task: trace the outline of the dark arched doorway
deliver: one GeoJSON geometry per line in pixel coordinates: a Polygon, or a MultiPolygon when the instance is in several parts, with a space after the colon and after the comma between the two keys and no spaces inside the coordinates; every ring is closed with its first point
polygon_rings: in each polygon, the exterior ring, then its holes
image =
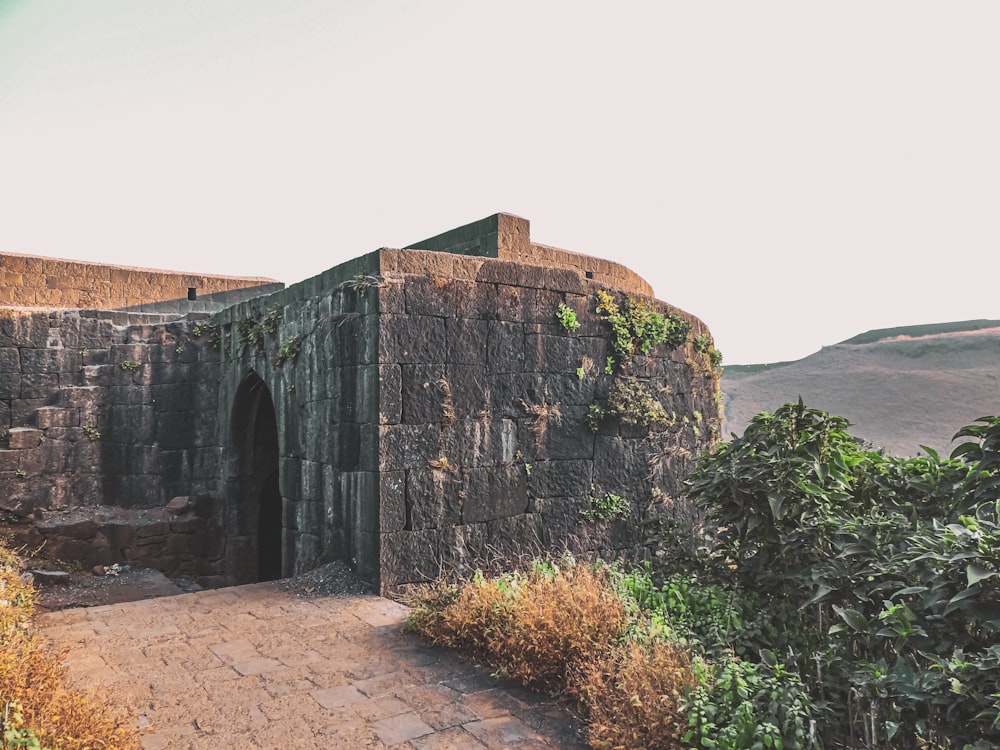
{"type": "Polygon", "coordinates": [[[233,505],[230,515],[227,555],[233,583],[279,579],[283,574],[283,536],[282,499],[279,487],[279,451],[277,423],[272,396],[264,381],[254,372],[250,372],[241,382],[234,399],[231,417],[232,441],[236,453],[235,474],[231,476],[233,505]]]}

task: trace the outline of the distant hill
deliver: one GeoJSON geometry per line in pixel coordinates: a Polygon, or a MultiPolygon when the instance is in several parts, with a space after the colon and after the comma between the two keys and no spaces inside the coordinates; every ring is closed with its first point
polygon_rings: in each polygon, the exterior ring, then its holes
{"type": "Polygon", "coordinates": [[[898,456],[917,455],[924,444],[947,456],[955,446],[951,441],[955,431],[983,416],[1000,414],[1000,320],[979,320],[868,331],[797,361],[725,367],[722,379],[725,413],[723,436],[742,433],[751,418],[762,411],[773,411],[786,402],[802,398],[807,406],[845,417],[853,424],[848,432],[898,456]]]}

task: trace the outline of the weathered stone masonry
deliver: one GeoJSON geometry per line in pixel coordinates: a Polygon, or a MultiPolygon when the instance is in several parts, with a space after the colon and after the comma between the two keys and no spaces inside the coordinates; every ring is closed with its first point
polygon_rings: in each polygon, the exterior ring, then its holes
{"type": "MultiPolygon", "coordinates": [[[[22,499],[4,506],[24,515],[35,507],[97,503],[144,509],[154,520],[135,521],[126,547],[97,540],[111,556],[120,549],[139,560],[138,547],[154,546],[163,567],[197,576],[210,585],[289,575],[333,558],[348,559],[361,575],[384,591],[452,569],[475,567],[488,557],[568,547],[579,554],[644,555],[640,522],[661,512],[677,492],[695,454],[712,443],[718,426],[717,373],[690,344],[634,357],[628,367],[652,388],[672,419],[652,431],[605,419],[596,435],[583,424],[589,405],[606,401],[613,378],[603,373],[610,351],[608,326],[594,311],[597,290],[650,296],[648,284],[620,265],[530,243],[528,221],[502,213],[401,250],[382,249],[273,294],[256,296],[221,310],[211,319],[152,320],[115,331],[120,340],[87,354],[110,363],[89,413],[81,406],[71,415],[42,412],[67,395],[11,398],[12,450],[0,452],[0,490],[22,499]],[[16,478],[12,461],[31,461],[13,445],[38,439],[16,429],[34,414],[36,433],[75,429],[73,445],[16,478]],[[581,523],[592,494],[628,497],[632,513],[627,520],[581,523]],[[575,310],[581,327],[570,334],[554,317],[561,302],[575,310]],[[72,477],[58,496],[42,496],[40,488],[59,470],[72,477]],[[166,513],[162,507],[176,495],[192,498],[180,516],[166,513]],[[90,442],[82,423],[96,414],[101,438],[90,442]],[[121,361],[140,363],[135,373],[120,368],[121,361]],[[60,419],[80,425],[57,428],[60,419]],[[139,533],[156,542],[142,546],[139,533]]],[[[56,358],[67,379],[81,380],[91,365],[71,354],[56,358]]],[[[95,541],[80,531],[79,557],[95,541]]],[[[701,321],[685,314],[697,335],[708,333],[701,321]]]]}

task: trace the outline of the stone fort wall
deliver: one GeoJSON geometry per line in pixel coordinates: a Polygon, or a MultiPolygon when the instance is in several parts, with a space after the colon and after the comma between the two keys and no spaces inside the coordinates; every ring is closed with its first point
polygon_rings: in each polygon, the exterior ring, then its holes
{"type": "MultiPolygon", "coordinates": [[[[697,453],[718,439],[718,372],[688,343],[632,357],[627,369],[655,391],[671,419],[653,431],[606,420],[595,434],[584,421],[591,404],[605,403],[615,378],[603,371],[611,351],[609,325],[595,313],[597,291],[645,295],[650,286],[624,266],[530,243],[525,220],[499,215],[401,250],[381,249],[276,294],[231,307],[217,316],[222,338],[222,404],[235,403],[248,375],[264,383],[275,407],[285,575],[304,570],[335,556],[349,560],[363,577],[386,590],[437,576],[440,572],[473,568],[487,559],[568,547],[576,553],[609,557],[645,555],[643,523],[667,511],[697,453]],[[592,495],[626,497],[630,508],[627,519],[584,524],[581,513],[591,507],[592,495]],[[581,327],[570,335],[555,319],[560,302],[574,309],[581,327]],[[273,327],[255,345],[239,333],[270,319],[273,327]]],[[[254,536],[252,499],[239,496],[248,464],[232,442],[226,449],[228,528],[239,549],[250,550],[254,536]]],[[[696,335],[708,336],[708,329],[695,317],[647,297],[657,309],[685,317],[696,335]]],[[[253,564],[248,554],[227,571],[233,580],[248,579],[253,564]]],[[[236,409],[222,417],[222,435],[235,433],[236,409]]]]}
{"type": "MultiPolygon", "coordinates": [[[[403,249],[372,252],[286,289],[236,289],[245,299],[212,312],[179,314],[88,310],[22,310],[0,316],[0,428],[7,424],[8,446],[0,455],[0,508],[60,549],[62,559],[143,564],[198,578],[205,586],[258,580],[264,546],[275,547],[277,575],[291,575],[333,558],[344,559],[382,591],[501,557],[567,547],[581,554],[644,555],[643,523],[667,511],[696,455],[718,438],[718,372],[691,343],[630,357],[626,369],[655,393],[670,419],[651,431],[607,419],[593,433],[584,422],[590,405],[606,403],[615,378],[603,370],[610,351],[610,330],[595,312],[597,291],[639,295],[662,311],[681,315],[705,338],[709,331],[699,319],[652,299],[648,283],[618,264],[531,243],[528,222],[502,213],[403,249]],[[587,523],[581,519],[593,496],[619,495],[630,501],[627,519],[587,523]],[[575,310],[581,328],[567,333],[554,317],[561,302],[575,310]]],[[[138,305],[160,304],[152,293],[138,305]]]]}

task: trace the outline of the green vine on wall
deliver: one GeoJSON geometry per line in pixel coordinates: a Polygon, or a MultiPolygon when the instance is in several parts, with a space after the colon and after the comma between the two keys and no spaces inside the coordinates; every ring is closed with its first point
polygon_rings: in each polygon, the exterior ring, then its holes
{"type": "Polygon", "coordinates": [[[250,317],[242,318],[236,322],[237,331],[241,344],[245,347],[249,347],[259,354],[266,354],[265,344],[267,335],[274,335],[282,318],[281,309],[275,308],[260,318],[250,317]]]}
{"type": "Polygon", "coordinates": [[[651,301],[628,295],[620,304],[611,292],[603,290],[597,292],[596,313],[611,327],[611,346],[616,355],[608,357],[604,373],[614,378],[606,402],[591,404],[584,418],[585,424],[596,433],[605,419],[611,417],[619,419],[622,424],[649,428],[654,425],[670,425],[677,421],[668,414],[649,385],[635,377],[632,371],[632,357],[637,354],[647,355],[656,347],[664,344],[674,348],[688,344],[692,328],[691,323],[675,312],[661,313],[651,301]]]}

